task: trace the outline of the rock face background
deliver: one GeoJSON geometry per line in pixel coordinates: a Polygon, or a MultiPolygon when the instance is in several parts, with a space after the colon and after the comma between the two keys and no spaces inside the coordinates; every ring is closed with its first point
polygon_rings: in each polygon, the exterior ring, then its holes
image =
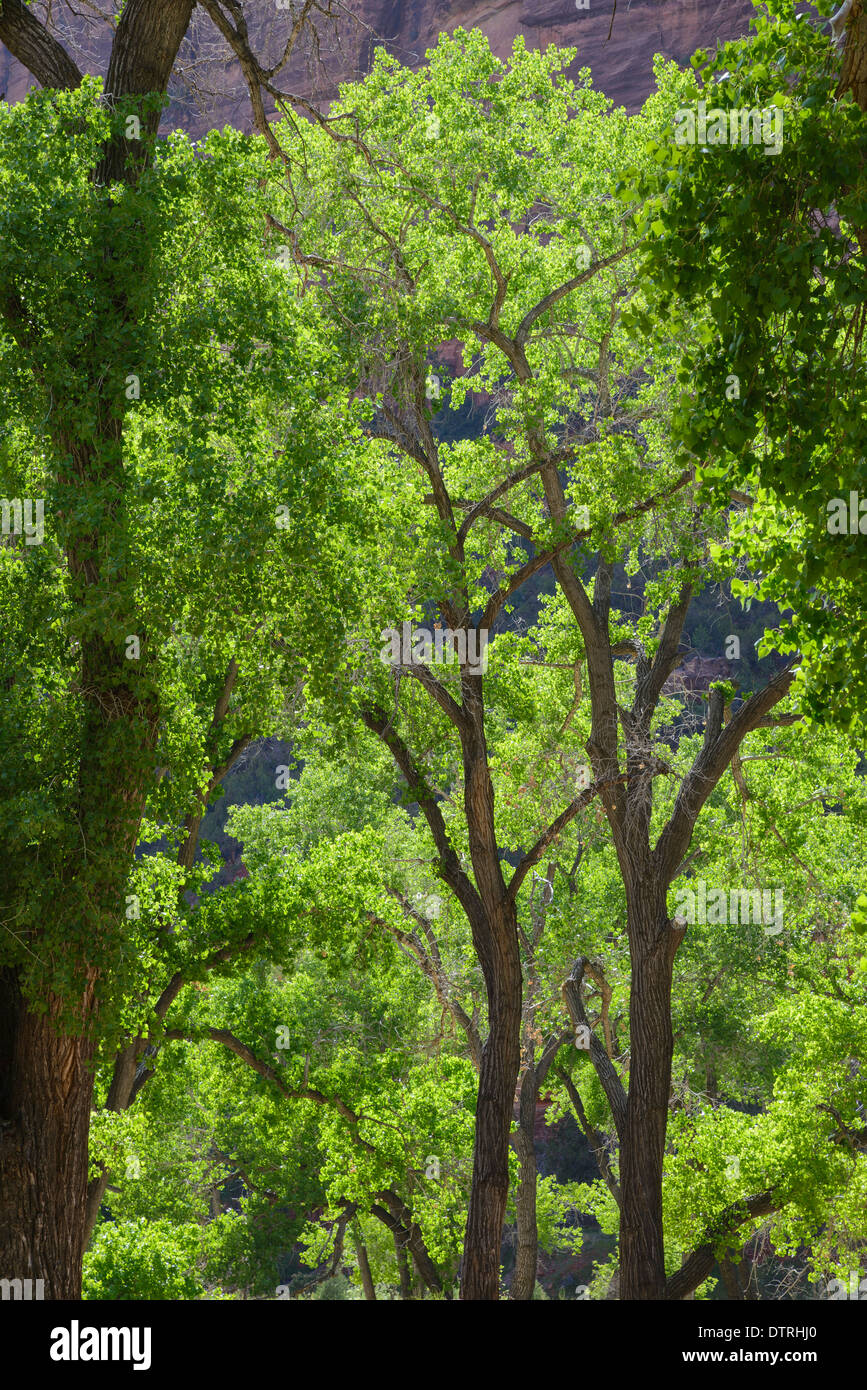
{"type": "MultiPolygon", "coordinates": [[[[611,31],[615,0],[583,0],[588,8],[578,9],[575,0],[347,0],[352,17],[321,29],[321,64],[299,53],[279,79],[281,88],[325,102],[334,94],[337,83],[368,71],[374,47],[381,43],[407,66],[419,67],[441,31],[481,28],[498,56],[506,58],[517,35],[522,35],[528,47],[544,49],[550,44],[578,49],[572,72],[589,65],[595,86],[632,113],[638,109],[652,88],[652,58],[656,52],[685,66],[694,50],[745,34],[754,11],[750,0],[617,0],[611,31]]],[[[239,66],[229,59],[228,48],[204,12],[196,8],[172,89],[172,103],[164,125],[183,127],[196,137],[215,125],[249,129],[249,106],[239,66]]],[[[73,53],[81,70],[104,74],[112,34],[108,20],[83,13],[75,18],[62,9],[55,30],[73,53]]],[[[272,62],[277,59],[290,26],[293,11],[274,0],[252,0],[244,5],[254,52],[272,62]]],[[[20,101],[35,81],[0,44],[0,93],[9,102],[20,101]]]]}

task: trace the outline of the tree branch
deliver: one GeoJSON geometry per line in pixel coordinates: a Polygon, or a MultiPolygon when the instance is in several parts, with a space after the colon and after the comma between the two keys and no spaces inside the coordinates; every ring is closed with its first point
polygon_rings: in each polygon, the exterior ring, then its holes
{"type": "Polygon", "coordinates": [[[716,1259],[716,1247],[729,1235],[747,1220],[772,1214],[780,1209],[781,1202],[771,1189],[726,1207],[706,1234],[704,1240],[686,1258],[681,1268],[666,1280],[664,1294],[665,1301],[683,1300],[708,1278],[716,1259]]]}
{"type": "Polygon", "coordinates": [[[684,856],[699,812],[746,735],[758,726],[769,710],[786,696],[794,680],[794,672],[788,667],[774,676],[763,689],[752,695],[731,718],[728,724],[722,729],[723,698],[721,690],[711,690],[704,744],[680,789],[670,818],[662,832],[652,853],[659,873],[667,884],[671,881],[675,868],[684,856]]]}
{"type": "Polygon", "coordinates": [[[587,961],[585,957],[578,957],[571,972],[561,986],[561,994],[575,1029],[580,1025],[588,1029],[590,1042],[589,1055],[609,1103],[618,1137],[621,1141],[626,1122],[627,1097],[619,1076],[604,1046],[590,1029],[581,994],[581,990],[587,961]]]}
{"type": "MultiPolygon", "coordinates": [[[[339,1097],[328,1097],[318,1090],[307,1086],[296,1088],[289,1087],[278,1072],[268,1064],[260,1060],[250,1048],[228,1030],[209,1027],[204,1030],[204,1036],[209,1040],[219,1043],[235,1054],[248,1066],[273,1084],[286,1098],[294,1100],[307,1099],[317,1104],[334,1107],[348,1123],[352,1131],[353,1142],[370,1153],[375,1154],[376,1148],[358,1135],[359,1118],[339,1097]]],[[[164,1041],[183,1041],[196,1043],[202,1040],[202,1036],[192,1030],[168,1029],[163,1036],[164,1041]]]]}
{"type": "Polygon", "coordinates": [[[544,465],[539,463],[535,463],[513,473],[478,502],[471,505],[469,512],[462,523],[458,535],[458,540],[461,544],[465,541],[471,527],[477,516],[485,512],[505,493],[531,476],[539,472],[544,465]]]}
{"type": "Polygon", "coordinates": [[[407,1206],[393,1189],[387,1189],[378,1194],[386,1204],[385,1208],[377,1203],[370,1206],[370,1213],[383,1223],[411,1254],[419,1274],[429,1289],[435,1293],[443,1293],[450,1301],[451,1293],[444,1289],[440,1275],[429,1255],[420,1230],[407,1206]]]}
{"type": "Polygon", "coordinates": [[[475,887],[461,866],[459,858],[449,840],[442,814],[424,775],[404,742],[393,727],[390,720],[381,709],[369,708],[361,710],[361,717],[366,727],[386,744],[426,818],[438,855],[439,870],[445,882],[452,888],[471,924],[483,927],[485,922],[481,900],[475,887]]]}
{"type": "Polygon", "coordinates": [[[594,783],[569,804],[542,834],[519,862],[513,873],[508,886],[507,895],[508,900],[514,902],[518,891],[527,873],[541,858],[545,850],[581,808],[589,804],[598,792],[610,783],[594,783]]]}
{"type": "Polygon", "coordinates": [[[0,40],[17,60],[26,67],[44,88],[61,90],[78,88],[82,80],[82,73],[62,46],[21,0],[3,0],[0,4],[0,40]]]}
{"type": "Polygon", "coordinates": [[[677,599],[668,610],[657,650],[646,676],[637,681],[632,713],[641,730],[648,726],[665,682],[679,660],[678,651],[682,631],[692,596],[692,586],[683,585],[677,599]]]}
{"type": "Polygon", "coordinates": [[[603,1135],[591,1125],[586,1115],[580,1095],[572,1079],[565,1070],[558,1068],[555,1073],[564,1085],[575,1110],[579,1125],[592,1150],[601,1174],[618,1206],[622,1207],[622,1197],[621,1190],[613,1171],[603,1135]]]}
{"type": "Polygon", "coordinates": [[[409,903],[405,896],[392,889],[387,890],[398,901],[405,912],[415,918],[429,934],[429,941],[432,947],[429,955],[416,933],[409,933],[393,926],[372,912],[367,913],[368,919],[382,927],[396,938],[418,963],[422,971],[433,985],[438,1001],[449,1012],[465,1033],[470,1050],[472,1064],[477,1073],[481,1068],[482,1043],[477,1026],[452,994],[452,987],[442,966],[435,938],[429,924],[409,903]]]}
{"type": "Polygon", "coordinates": [[[544,296],[523,318],[514,335],[514,342],[521,349],[526,342],[532,325],[539,317],[573,290],[590,279],[600,271],[618,262],[637,248],[640,243],[635,243],[622,249],[603,260],[594,262],[588,269],[544,296]]]}

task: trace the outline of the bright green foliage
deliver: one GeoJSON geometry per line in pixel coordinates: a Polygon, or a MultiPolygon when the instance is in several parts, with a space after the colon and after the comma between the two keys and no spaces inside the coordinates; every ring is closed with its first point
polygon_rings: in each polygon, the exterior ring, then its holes
{"type": "Polygon", "coordinates": [[[141,1219],[117,1223],[106,1223],[101,1226],[84,1261],[83,1298],[97,1300],[151,1300],[170,1301],[203,1298],[204,1287],[194,1268],[201,1244],[201,1232],[195,1225],[179,1226],[167,1220],[149,1220],[141,1219]]]}
{"type": "MultiPolygon", "coordinates": [[[[459,31],[431,51],[429,66],[414,74],[379,49],[371,76],[343,93],[341,131],[362,128],[368,157],[348,138],[337,143],[316,128],[304,132],[307,162],[293,182],[300,251],[335,262],[326,289],[336,325],[347,324],[361,388],[370,402],[371,434],[392,436],[392,427],[376,411],[385,389],[404,404],[426,395],[431,416],[444,401],[456,412],[476,387],[497,393],[496,435],[439,445],[444,477],[453,496],[479,496],[510,472],[531,463],[527,435],[539,431],[546,444],[557,440],[570,416],[594,420],[570,473],[567,494],[574,507],[585,507],[604,548],[612,544],[611,517],[677,476],[664,448],[659,383],[647,377],[647,344],[624,330],[610,303],[634,291],[625,209],[604,189],[641,154],[643,144],[677,102],[675,88],[652,100],[641,116],[630,120],[590,87],[586,69],[575,85],[558,74],[572,51],[529,52],[518,39],[508,65],[493,56],[482,34],[459,31]],[[555,290],[551,303],[528,322],[525,354],[533,375],[523,380],[486,327],[493,298],[498,297],[497,326],[513,335],[529,311],[555,290]],[[461,341],[466,374],[451,381],[430,356],[454,337],[461,341]],[[609,383],[596,383],[601,339],[617,365],[609,383]],[[606,420],[605,391],[615,407],[606,420]],[[642,420],[646,444],[633,426],[642,420]]],[[[378,628],[427,613],[459,582],[467,584],[472,612],[486,604],[490,569],[510,575],[527,556],[512,532],[486,517],[477,518],[460,561],[431,504],[429,480],[421,468],[394,465],[393,450],[381,443],[369,446],[370,466],[382,480],[383,505],[393,511],[393,531],[382,561],[382,597],[370,619],[370,646],[379,650],[378,628]]],[[[531,530],[539,550],[562,536],[546,514],[532,480],[509,491],[509,512],[531,530]]],[[[618,531],[618,544],[659,544],[659,530],[643,523],[618,531]]]]}
{"type": "MultiPolygon", "coordinates": [[[[753,573],[739,592],[763,595],[794,611],[772,643],[780,651],[801,651],[808,710],[860,732],[867,707],[864,532],[856,498],[852,529],[849,493],[867,494],[867,398],[863,338],[867,277],[858,243],[867,222],[867,191],[863,163],[865,117],[849,96],[835,99],[839,65],[825,27],[795,13],[794,0],[773,0],[753,23],[754,35],[692,58],[703,85],[695,85],[688,102],[726,110],[776,106],[784,119],[782,149],[773,155],[760,144],[675,145],[671,130],[654,147],[659,176],[631,180],[655,195],[643,211],[641,228],[647,232],[648,312],[667,334],[686,304],[700,324],[685,350],[679,375],[682,399],[672,422],[684,458],[697,461],[707,504],[725,504],[733,487],[753,495],[756,505],[732,534],[733,554],[749,554],[753,573]]],[[[819,13],[827,16],[833,6],[820,0],[819,13]]]]}
{"type": "Polygon", "coordinates": [[[3,930],[2,959],[17,967],[37,1008],[48,988],[73,995],[87,969],[103,976],[103,1033],[126,995],[139,994],[138,962],[161,949],[179,886],[165,866],[142,865],[129,885],[130,860],[113,848],[127,837],[130,808],[116,799],[131,780],[152,791],[149,809],[164,834],[181,825],[236,740],[266,732],[301,678],[328,701],[345,623],[362,593],[356,541],[376,537],[375,491],[349,469],[350,449],[336,455],[334,415],[351,434],[353,407],[341,401],[340,364],[313,302],[286,295],[286,273],[262,234],[273,169],[262,142],[228,129],[195,146],[179,133],[157,143],[152,162],[135,185],[98,186],[89,176],[98,150],[118,119],[100,99],[100,84],[89,77],[76,92],[39,92],[0,112],[0,296],[11,308],[0,329],[0,494],[44,501],[44,542],[0,546],[0,632],[4,685],[0,738],[15,754],[0,773],[3,897],[16,928],[3,930]],[[116,663],[109,682],[138,713],[100,726],[81,687],[84,655],[92,671],[116,663]],[[215,730],[214,708],[233,660],[239,667],[231,700],[215,730]],[[127,897],[140,890],[145,909],[137,919],[127,897]]]}
{"type": "MultiPolygon", "coordinates": [[[[466,917],[435,872],[435,848],[411,779],[397,778],[378,741],[351,716],[378,701],[413,752],[464,869],[472,871],[459,743],[443,712],[408,675],[398,683],[379,658],[383,628],[436,620],[433,606],[464,590],[473,614],[537,551],[560,539],[533,477],[511,487],[506,503],[516,527],[479,515],[462,550],[429,503],[431,481],[400,424],[377,418],[387,401],[427,403],[410,419],[422,429],[437,413],[427,390],[444,342],[461,339],[468,376],[451,383],[439,455],[452,496],[474,500],[530,460],[535,437],[552,444],[578,419],[588,436],[561,460],[569,501],[589,508],[594,543],[638,583],[611,614],[611,639],[656,646],[660,617],[686,577],[700,585],[734,578],[737,522],[697,508],[691,487],[615,525],[614,517],[678,482],[682,462],[669,438],[671,373],[693,338],[710,352],[702,304],[655,331],[630,240],[631,197],[614,199],[611,185],[648,171],[647,143],[698,90],[692,76],[659,66],[660,92],[634,121],[558,73],[571,53],[529,53],[519,41],[508,64],[495,59],[482,35],[459,33],[432,52],[429,68],[411,74],[380,50],[369,79],[343,92],[334,130],[362,133],[368,151],[311,127],[291,200],[269,190],[305,254],[332,264],[292,305],[315,324],[330,320],[358,414],[334,429],[336,455],[358,474],[364,525],[376,495],[375,559],[345,617],[349,641],[329,653],[328,680],[310,680],[295,748],[303,770],[283,804],[234,809],[227,828],[242,840],[250,878],[174,917],[182,926],[167,944],[155,932],[178,888],[175,866],[154,856],[135,869],[145,910],[135,945],[151,987],[166,967],[203,983],[180,993],[165,1023],[189,1041],[165,1041],[135,1115],[99,1121],[97,1151],[118,1170],[136,1153],[141,1176],[114,1180],[111,1213],[201,1223],[241,1182],[240,1216],[223,1215],[208,1251],[221,1285],[265,1295],[309,1281],[285,1255],[298,1242],[311,1268],[332,1258],[341,1212],[352,1202],[378,1287],[396,1287],[392,1238],[372,1211],[387,1188],[408,1205],[447,1288],[457,1273],[469,1186],[476,1082],[467,1019],[485,1036],[484,988],[466,917]],[[491,333],[492,302],[506,332],[572,277],[579,281],[534,317],[517,367],[491,333]],[[463,440],[454,417],[475,383],[487,390],[497,417],[486,435],[463,440]],[[238,945],[252,930],[257,948],[231,976],[196,967],[216,941],[238,945]],[[443,977],[423,967],[434,936],[443,977]],[[604,265],[583,278],[582,246],[604,265]]],[[[855,751],[842,733],[799,726],[757,729],[742,746],[737,779],[728,772],[706,802],[670,899],[705,883],[783,891],[783,931],[768,934],[760,923],[691,926],[674,961],[675,1055],[665,1193],[669,1271],[731,1202],[771,1186],[781,1199],[775,1230],[781,1248],[812,1240],[816,1273],[835,1269],[863,1237],[862,1162],[838,1136],[855,1127],[864,1041],[854,934],[863,918],[865,804],[855,751]]],[[[512,862],[543,832],[580,786],[590,729],[583,641],[561,593],[545,593],[529,629],[501,622],[491,643],[484,720],[498,843],[512,862]]],[[[630,967],[622,879],[598,802],[571,819],[517,896],[529,1007],[525,1046],[564,1030],[561,982],[579,953],[590,958],[612,991],[604,1018],[599,984],[585,983],[590,1020],[628,1083],[630,967]],[[548,872],[554,899],[540,896],[548,872]]],[[[651,844],[664,825],[701,743],[700,722],[665,694],[651,726],[649,754],[665,764],[654,784],[651,844]]],[[[607,1185],[558,1184],[546,1176],[537,1183],[539,1236],[544,1249],[578,1250],[582,1232],[566,1223],[573,1207],[593,1212],[606,1235],[616,1236],[619,1212],[607,1185]]],[[[565,1041],[557,1059],[577,1086],[588,1123],[611,1138],[611,1112],[587,1052],[565,1041]]],[[[630,705],[636,670],[625,658],[615,668],[617,701],[630,705]]],[[[549,1122],[572,1106],[564,1084],[551,1072],[549,1122]]],[[[191,733],[181,721],[178,748],[201,736],[208,705],[201,695],[191,733]]],[[[771,534],[762,493],[753,524],[764,545],[771,534]]],[[[781,525],[773,543],[791,551],[801,532],[781,525]]],[[[604,1297],[613,1263],[593,1279],[590,1297],[604,1297]]],[[[174,804],[155,800],[149,840],[174,804]]],[[[592,597],[593,559],[574,559],[592,597]]],[[[442,663],[435,673],[455,693],[458,673],[442,663]]],[[[348,1293],[340,1275],[311,1296],[348,1293]]],[[[661,144],[654,160],[667,171],[671,147],[661,144]]],[[[734,151],[749,173],[759,154],[734,151]]],[[[347,1231],[341,1265],[355,1260],[347,1231]]],[[[792,697],[776,713],[798,714],[792,697]]]]}

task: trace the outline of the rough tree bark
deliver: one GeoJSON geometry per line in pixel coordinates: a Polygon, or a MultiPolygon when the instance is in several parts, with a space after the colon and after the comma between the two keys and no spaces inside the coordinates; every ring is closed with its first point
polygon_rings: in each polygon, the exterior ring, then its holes
{"type": "MultiPolygon", "coordinates": [[[[522,1011],[522,978],[515,903],[503,880],[494,825],[494,794],[487,760],[481,676],[461,671],[462,701],[459,705],[423,666],[406,668],[417,677],[449,715],[461,738],[469,848],[476,883],[471,883],[449,841],[434,793],[385,711],[370,709],[361,714],[365,723],[387,745],[428,821],[439,856],[440,871],[466,912],[486,986],[489,1027],[480,1062],[472,1182],[462,1268],[461,1299],[494,1301],[498,1300],[500,1247],[509,1184],[508,1165],[511,1119],[520,1061],[520,1031],[522,1011]]],[[[460,628],[460,611],[446,608],[445,615],[452,630],[460,628]]],[[[442,486],[440,475],[432,471],[435,482],[442,486]]]]}
{"type": "Polygon", "coordinates": [[[644,900],[629,905],[631,950],[630,1031],[631,1061],[625,1127],[621,1146],[620,1179],[622,1193],[620,1247],[622,1276],[621,1299],[658,1299],[663,1296],[665,1276],[662,1206],[662,1176],[670,1087],[673,1044],[670,1003],[674,954],[684,933],[672,929],[666,910],[664,889],[658,883],[649,886],[644,900]]]}
{"type": "Polygon", "coordinates": [[[534,1293],[538,1266],[537,1163],[535,1145],[535,1127],[536,1109],[543,1085],[560,1049],[572,1036],[571,1032],[559,1032],[545,1041],[540,1057],[536,1058],[536,1032],[534,1023],[538,1001],[537,951],[545,925],[547,909],[553,897],[553,877],[556,864],[550,863],[541,885],[540,901],[535,903],[535,885],[531,898],[531,936],[522,931],[527,976],[524,1004],[523,1048],[525,1060],[518,1091],[518,1130],[512,1142],[519,1159],[519,1179],[515,1195],[517,1234],[516,1262],[510,1287],[510,1300],[515,1301],[531,1301],[534,1293]]]}
{"type": "Polygon", "coordinates": [[[510,1299],[514,1301],[532,1301],[536,1282],[538,1265],[537,1186],[537,1163],[534,1137],[536,1108],[542,1087],[559,1050],[570,1038],[572,1034],[564,1033],[547,1040],[537,1064],[532,1054],[521,1079],[519,1095],[519,1127],[513,1142],[520,1164],[519,1182],[515,1195],[518,1243],[515,1268],[510,1289],[510,1299]]]}
{"type": "Polygon", "coordinates": [[[537,1206],[536,1200],[537,1170],[534,1138],[535,1112],[539,1089],[535,1066],[531,1058],[522,1076],[519,1094],[519,1128],[513,1139],[513,1146],[519,1158],[520,1172],[515,1198],[517,1223],[517,1247],[515,1267],[510,1288],[510,1299],[514,1301],[528,1301],[532,1299],[537,1275],[538,1251],[537,1206]]]}
{"type": "MultiPolygon", "coordinates": [[[[106,1184],[104,1174],[92,1185],[86,1212],[87,1134],[92,1091],[90,1038],[101,971],[85,957],[76,962],[84,982],[79,997],[45,1000],[47,1013],[29,1011],[15,971],[5,971],[0,988],[0,1270],[44,1279],[50,1298],[79,1297],[82,1251],[106,1184]]],[[[84,889],[89,906],[88,928],[97,936],[117,931],[118,898],[136,844],[147,788],[138,768],[147,763],[155,745],[159,711],[144,682],[132,685],[123,652],[104,641],[100,633],[85,631],[81,640],[81,698],[83,709],[76,815],[84,853],[64,871],[64,888],[73,901],[72,888],[84,889]]],[[[165,94],[178,52],[190,23],[196,0],[127,0],[118,19],[105,78],[105,102],[165,94]]],[[[111,408],[119,393],[100,365],[90,383],[99,398],[96,427],[85,439],[58,425],[53,441],[59,458],[83,486],[99,485],[106,496],[124,496],[123,427],[111,408]]],[[[83,75],[60,41],[47,28],[21,0],[1,0],[0,40],[46,89],[75,89],[83,75]]],[[[99,527],[66,548],[77,603],[98,609],[105,559],[99,527]]],[[[91,177],[96,186],[119,180],[134,184],[147,163],[143,142],[118,133],[104,148],[91,177]]],[[[131,268],[112,261],[110,220],[99,274],[105,276],[114,317],[98,330],[120,344],[131,320],[125,294],[113,277],[131,268]]],[[[146,1040],[134,1039],[118,1057],[109,1100],[111,1108],[122,1109],[132,1102],[142,1079],[138,1062],[146,1040]]],[[[18,294],[0,307],[12,336],[29,333],[26,302],[18,294]]],[[[145,110],[145,101],[138,102],[142,132],[153,134],[159,125],[160,109],[145,110]]],[[[309,20],[309,6],[289,29],[284,62],[309,20]]],[[[193,816],[187,846],[191,855],[199,822],[193,816]]],[[[239,6],[233,6],[242,35],[247,35],[239,6]]],[[[63,921],[64,893],[58,893],[58,921],[63,921]]],[[[162,1000],[168,1006],[167,995],[181,986],[175,980],[168,985],[162,1000]]],[[[114,363],[114,377],[126,369],[114,363]]]]}
{"type": "Polygon", "coordinates": [[[356,1254],[365,1301],[377,1301],[377,1297],[366,1246],[364,1242],[360,1224],[356,1216],[351,1223],[350,1232],[356,1254]]]}
{"type": "MultiPolygon", "coordinates": [[[[0,1054],[0,1266],[9,1276],[43,1278],[48,1298],[79,1298],[85,1233],[88,1125],[92,1093],[92,1029],[99,971],[82,958],[75,961],[84,983],[77,998],[63,1000],[67,1017],[61,1021],[61,1001],[50,996],[45,1014],[31,1011],[14,970],[3,973],[0,1054]]],[[[158,712],[144,682],[132,684],[124,651],[98,633],[85,631],[81,643],[81,698],[83,710],[76,810],[84,852],[69,864],[58,894],[58,912],[85,892],[89,902],[88,928],[110,934],[117,930],[118,902],[135,846],[147,789],[141,768],[155,745],[158,712]]],[[[164,91],[193,9],[192,0],[128,0],[115,33],[106,86],[112,98],[164,91]]],[[[46,88],[77,88],[82,75],[63,48],[20,0],[5,0],[0,9],[0,39],[46,88]]],[[[84,487],[97,484],[116,497],[123,496],[122,425],[106,408],[86,439],[59,424],[53,440],[58,457],[84,487]]],[[[78,601],[93,604],[103,582],[104,542],[97,530],[67,546],[67,561],[78,601]]],[[[93,181],[136,177],[126,160],[136,147],[120,136],[106,147],[93,181]]],[[[20,331],[26,304],[3,305],[12,332],[20,331]]],[[[128,314],[123,296],[112,296],[118,312],[111,332],[121,334],[128,314]]],[[[106,256],[100,273],[113,277],[110,257],[106,256]]],[[[157,115],[141,120],[145,129],[155,129],[157,115]]]]}
{"type": "Polygon", "coordinates": [[[81,1264],[84,1248],[83,1214],[87,1174],[88,1138],[93,1077],[89,1065],[93,1048],[84,1038],[65,1035],[55,1027],[56,1001],[48,1000],[48,1013],[39,1016],[28,1009],[14,971],[0,971],[0,1248],[4,1277],[43,1279],[46,1299],[67,1299],[79,1297],[81,1264]]]}
{"type": "Polygon", "coordinates": [[[509,923],[497,920],[484,945],[483,967],[488,995],[489,1033],[483,1050],[479,1084],[473,1166],[473,1179],[466,1231],[461,1298],[469,1300],[496,1300],[499,1295],[499,1271],[500,1243],[509,1187],[508,1152],[513,1103],[520,1058],[519,1036],[521,1012],[521,970],[517,944],[509,942],[509,923]]]}

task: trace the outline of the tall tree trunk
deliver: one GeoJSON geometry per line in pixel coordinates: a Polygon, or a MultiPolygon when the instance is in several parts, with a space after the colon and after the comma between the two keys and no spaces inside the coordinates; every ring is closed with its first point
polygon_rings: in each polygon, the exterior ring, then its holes
{"type": "Polygon", "coordinates": [[[522,977],[515,925],[501,907],[495,929],[489,936],[484,954],[480,952],[487,987],[489,1030],[482,1054],[478,1092],[472,1185],[465,1239],[461,1299],[496,1301],[499,1297],[500,1251],[509,1183],[508,1154],[516,1084],[520,1062],[520,1035],[522,1004],[522,977]]]}
{"type": "Polygon", "coordinates": [[[481,677],[462,672],[463,708],[450,701],[449,712],[460,732],[464,765],[464,800],[474,884],[450,842],[432,787],[394,726],[392,718],[377,707],[362,711],[362,721],[387,745],[425,815],[438,850],[440,871],[466,912],[486,986],[489,1032],[480,1060],[472,1182],[462,1260],[461,1300],[498,1300],[500,1252],[509,1180],[508,1160],[511,1119],[520,1062],[520,1033],[522,1013],[522,978],[515,907],[503,878],[494,824],[494,799],[485,738],[481,677]]]}
{"type": "MultiPolygon", "coordinates": [[[[87,502],[93,519],[91,530],[69,529],[62,510],[57,536],[66,553],[71,600],[77,613],[86,615],[80,638],[81,715],[74,813],[78,834],[53,900],[44,905],[50,926],[72,927],[60,950],[55,936],[43,963],[51,983],[43,992],[49,1007],[43,1015],[28,1010],[15,972],[4,971],[0,992],[0,1268],[44,1279],[48,1299],[80,1299],[82,1259],[86,1240],[88,1138],[93,1079],[90,1069],[96,988],[114,969],[123,895],[138,836],[156,745],[158,712],[147,658],[139,674],[120,643],[107,637],[104,629],[127,575],[117,562],[125,552],[123,423],[109,406],[122,398],[130,315],[122,276],[136,267],[112,258],[113,209],[106,208],[102,257],[94,257],[95,296],[112,306],[92,338],[79,347],[84,384],[53,406],[54,474],[78,507],[87,502]],[[102,366],[107,341],[115,344],[111,370],[102,366]]],[[[193,8],[192,0],[129,0],[115,34],[106,83],[106,99],[164,90],[193,8]]],[[[76,67],[23,6],[2,7],[0,35],[48,86],[71,87],[81,79],[76,67]]],[[[92,178],[97,185],[122,177],[133,184],[138,170],[126,167],[128,153],[141,154],[140,143],[117,135],[108,142],[92,178]]],[[[159,111],[142,120],[146,130],[156,130],[159,111]]]]}
{"type": "Polygon", "coordinates": [[[87,1181],[89,1124],[93,1075],[88,1065],[94,1048],[82,1038],[65,1036],[53,1025],[58,1001],[49,998],[47,1013],[35,1014],[27,1008],[14,970],[0,971],[0,1241],[4,1277],[43,1279],[46,1299],[80,1299],[81,1265],[84,1248],[83,1216],[87,1181]]]}
{"type": "Polygon", "coordinates": [[[621,1287],[619,1296],[624,1300],[663,1300],[665,1279],[662,1200],[662,1175],[669,1097],[673,1046],[670,1006],[673,956],[682,935],[671,927],[659,884],[640,884],[641,901],[629,905],[632,970],[630,1001],[630,1039],[631,1061],[625,1125],[620,1154],[620,1182],[622,1197],[620,1246],[621,1287]]]}
{"type": "Polygon", "coordinates": [[[538,1240],[536,1203],[537,1169],[534,1140],[535,1116],[538,1088],[535,1066],[531,1062],[522,1076],[519,1098],[519,1129],[512,1141],[520,1163],[520,1176],[515,1198],[516,1202],[518,1243],[515,1269],[510,1290],[510,1299],[517,1301],[532,1301],[536,1281],[538,1258],[538,1240]]]}
{"type": "Polygon", "coordinates": [[[350,1230],[360,1273],[365,1301],[377,1301],[376,1293],[368,1256],[360,1225],[356,1217],[352,1222],[350,1230]]]}
{"type": "Polygon", "coordinates": [[[500,1253],[509,1182],[508,1159],[513,1108],[520,1063],[523,992],[516,909],[506,893],[494,824],[494,796],[485,737],[481,677],[462,677],[468,723],[462,731],[465,781],[464,795],[471,856],[476,883],[485,910],[472,921],[473,941],[486,984],[489,1031],[480,1062],[472,1184],[465,1237],[461,1300],[497,1301],[499,1297],[500,1253]]]}
{"type": "MultiPolygon", "coordinates": [[[[745,1296],[739,1280],[737,1265],[730,1259],[721,1258],[719,1262],[720,1275],[726,1292],[727,1298],[732,1301],[743,1301],[745,1296]]],[[[687,1294],[687,1298],[694,1298],[694,1294],[687,1294]]]]}
{"type": "MultiPolygon", "coordinates": [[[[5,1267],[27,1264],[35,1277],[44,1278],[47,1299],[80,1299],[82,1257],[87,1241],[88,1138],[93,1086],[95,1000],[102,977],[111,971],[116,956],[125,886],[139,832],[156,734],[156,707],[145,684],[133,681],[122,653],[97,636],[82,640],[82,683],[85,690],[76,816],[86,854],[68,863],[68,880],[56,886],[56,899],[44,908],[62,928],[74,923],[72,934],[59,948],[56,934],[47,949],[36,937],[53,980],[61,959],[71,972],[71,983],[63,999],[47,985],[47,1012],[36,1014],[26,1004],[15,972],[4,972],[0,1010],[2,1016],[0,1133],[0,1260],[5,1267]]],[[[93,553],[71,555],[70,568],[76,577],[96,562],[93,553]]]]}
{"type": "Polygon", "coordinates": [[[720,1275],[729,1300],[742,1301],[757,1301],[759,1296],[753,1287],[752,1275],[753,1269],[751,1259],[745,1254],[739,1261],[728,1258],[720,1258],[719,1263],[720,1275]]]}

